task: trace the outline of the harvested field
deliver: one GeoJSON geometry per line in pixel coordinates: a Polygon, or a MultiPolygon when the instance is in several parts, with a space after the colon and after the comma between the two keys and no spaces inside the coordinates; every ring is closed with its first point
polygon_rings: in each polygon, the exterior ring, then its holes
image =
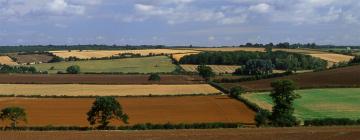
{"type": "MultiPolygon", "coordinates": [[[[294,104],[295,112],[296,117],[303,120],[307,119],[336,118],[343,118],[360,119],[360,102],[359,104],[360,96],[360,88],[333,88],[329,89],[315,89],[299,90],[295,91],[302,97],[295,100],[294,104]]],[[[271,110],[273,104],[268,92],[266,93],[259,93],[245,94],[241,96],[256,104],[263,108],[271,110]]]]}
{"type": "MultiPolygon", "coordinates": [[[[226,122],[253,123],[255,112],[248,108],[243,103],[225,96],[183,96],[179,97],[128,97],[118,98],[124,110],[129,116],[129,124],[150,123],[164,124],[169,122],[172,123],[186,123],[209,122],[226,122]]],[[[50,125],[59,126],[87,126],[89,125],[86,119],[86,113],[90,108],[94,99],[92,98],[0,98],[0,107],[11,106],[18,106],[23,107],[26,109],[28,116],[28,121],[27,126],[41,126],[50,125]]],[[[116,121],[113,125],[120,125],[123,123],[116,121]]],[[[23,123],[19,125],[25,125],[23,123]]]]}
{"type": "Polygon", "coordinates": [[[9,94],[29,96],[31,95],[50,96],[138,96],[159,95],[182,95],[205,94],[216,94],[221,92],[208,84],[202,84],[180,85],[96,85],[74,84],[0,84],[0,95],[11,95],[9,94]]]}
{"type": "Polygon", "coordinates": [[[325,53],[327,54],[323,53],[321,54],[310,54],[311,56],[319,58],[325,60],[329,62],[336,63],[343,62],[347,62],[354,58],[354,56],[343,55],[341,54],[325,53]]]}
{"type": "Polygon", "coordinates": [[[45,63],[50,61],[53,57],[54,56],[50,56],[45,54],[28,54],[24,55],[14,54],[9,54],[10,57],[16,58],[16,62],[20,64],[24,64],[39,63],[45,63]]]}
{"type": "Polygon", "coordinates": [[[189,50],[183,50],[165,49],[145,49],[141,50],[84,50],[80,51],[78,50],[74,50],[70,51],[70,52],[66,50],[62,51],[49,51],[52,53],[57,56],[64,58],[69,58],[67,57],[74,56],[83,59],[97,58],[108,57],[126,53],[141,54],[142,56],[146,56],[150,54],[167,54],[167,55],[171,54],[175,54],[192,53],[197,52],[199,51],[189,50]]]}
{"type": "Polygon", "coordinates": [[[204,83],[201,77],[194,75],[195,76],[185,75],[160,75],[162,81],[148,81],[149,75],[112,75],[90,74],[78,74],[74,75],[68,74],[47,74],[49,75],[41,74],[0,74],[0,84],[116,84],[148,84],[173,84],[171,85],[178,84],[197,84],[204,83]]]}
{"type": "Polygon", "coordinates": [[[280,79],[290,79],[296,82],[299,88],[313,88],[336,87],[359,87],[360,85],[360,77],[359,73],[360,69],[360,65],[356,65],[358,66],[354,66],[329,70],[317,72],[305,73],[297,74],[284,77],[275,78],[244,82],[236,83],[223,83],[223,84],[226,88],[230,88],[234,86],[241,86],[251,91],[256,91],[271,90],[270,83],[275,80],[280,79]]]}
{"type": "Polygon", "coordinates": [[[6,56],[0,56],[0,64],[11,65],[18,65],[18,63],[14,62],[10,57],[6,56]]]}
{"type": "Polygon", "coordinates": [[[173,54],[172,56],[176,61],[180,61],[181,58],[188,55],[194,54],[198,54],[200,52],[195,52],[197,53],[187,53],[177,54],[173,54]]]}
{"type": "Polygon", "coordinates": [[[25,139],[32,140],[50,140],[48,139],[57,140],[112,140],[116,139],[137,140],[143,139],[160,140],[233,140],[302,140],[354,140],[360,137],[360,127],[356,126],[345,127],[343,126],[337,127],[334,126],[330,127],[307,127],[285,128],[252,128],[230,129],[216,129],[194,130],[157,130],[135,131],[101,131],[81,132],[77,131],[57,132],[49,131],[51,132],[14,131],[0,132],[0,140],[21,140],[25,139]]]}
{"type": "Polygon", "coordinates": [[[50,73],[56,73],[59,71],[65,72],[67,67],[72,65],[76,65],[80,66],[82,74],[88,72],[95,73],[118,73],[116,72],[123,73],[142,73],[171,72],[175,70],[176,66],[172,62],[170,58],[166,56],[153,56],[155,57],[132,58],[117,59],[105,60],[91,60],[77,61],[73,61],[54,63],[46,63],[31,65],[29,66],[33,66],[41,71],[47,71],[50,73]]]}
{"type": "MultiPolygon", "coordinates": [[[[236,69],[241,67],[242,66],[230,65],[207,65],[207,66],[211,67],[214,72],[218,74],[226,74],[230,73],[230,74],[234,72],[236,69]]],[[[197,72],[197,69],[198,65],[179,65],[187,72],[197,72]]]]}

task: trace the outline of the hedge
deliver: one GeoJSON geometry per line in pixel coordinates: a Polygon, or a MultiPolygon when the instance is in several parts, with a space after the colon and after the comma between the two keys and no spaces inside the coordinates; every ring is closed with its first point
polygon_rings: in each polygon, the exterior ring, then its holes
{"type": "Polygon", "coordinates": [[[356,120],[354,120],[347,118],[325,118],[321,119],[317,119],[305,120],[304,123],[305,126],[324,126],[341,125],[360,125],[360,119],[356,120]]]}

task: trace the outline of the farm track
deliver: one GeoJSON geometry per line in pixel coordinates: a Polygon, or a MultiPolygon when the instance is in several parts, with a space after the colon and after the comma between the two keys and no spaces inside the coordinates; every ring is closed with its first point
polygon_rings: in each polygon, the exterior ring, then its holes
{"type": "Polygon", "coordinates": [[[265,140],[263,139],[272,140],[352,140],[360,138],[360,127],[354,126],[352,127],[310,127],[288,128],[252,128],[230,129],[218,129],[196,130],[159,130],[137,131],[98,131],[82,132],[78,131],[58,132],[43,132],[23,131],[15,132],[17,131],[0,132],[0,140],[21,140],[25,139],[30,140],[46,140],[50,139],[55,140],[107,140],[120,139],[141,140],[145,139],[158,140],[185,140],[183,139],[192,140],[265,140]]]}
{"type": "Polygon", "coordinates": [[[152,81],[148,81],[149,75],[113,75],[91,74],[79,74],[75,75],[63,74],[64,75],[58,74],[51,74],[47,75],[43,74],[0,74],[0,84],[114,84],[118,85],[139,84],[173,84],[171,85],[178,84],[199,84],[204,83],[199,76],[172,75],[161,75],[161,81],[157,82],[152,81]]]}
{"type": "Polygon", "coordinates": [[[329,70],[323,71],[318,72],[304,73],[283,77],[266,79],[261,80],[244,82],[236,83],[223,83],[223,84],[226,88],[230,88],[236,86],[241,86],[245,88],[250,91],[260,91],[271,90],[270,83],[275,80],[280,79],[290,79],[296,82],[298,87],[301,88],[315,88],[338,87],[359,87],[360,85],[360,65],[356,65],[358,66],[354,66],[329,70]]]}
{"type": "MultiPolygon", "coordinates": [[[[188,123],[211,122],[236,122],[249,124],[253,124],[255,112],[250,109],[244,104],[234,99],[232,99],[226,96],[184,96],[176,97],[122,97],[118,99],[124,110],[129,116],[129,123],[132,124],[145,123],[164,124],[169,122],[172,123],[188,123]]],[[[86,114],[95,98],[13,98],[0,98],[0,106],[19,106],[26,109],[28,116],[28,122],[25,126],[44,126],[48,125],[61,126],[88,126],[88,123],[86,119],[86,114]]],[[[112,125],[123,125],[119,122],[113,122],[112,125]]],[[[0,124],[4,125],[2,121],[0,124]]],[[[23,123],[19,125],[24,125],[23,123]]]]}

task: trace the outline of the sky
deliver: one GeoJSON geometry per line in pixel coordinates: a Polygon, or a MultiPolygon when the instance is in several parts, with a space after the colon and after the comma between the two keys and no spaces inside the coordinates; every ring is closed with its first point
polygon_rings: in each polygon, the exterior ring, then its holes
{"type": "Polygon", "coordinates": [[[355,0],[0,0],[0,45],[46,45],[50,44],[57,45],[96,44],[139,45],[143,44],[152,45],[185,45],[208,46],[237,45],[249,42],[254,43],[284,42],[297,43],[309,43],[341,45],[360,45],[360,0],[355,0]]]}

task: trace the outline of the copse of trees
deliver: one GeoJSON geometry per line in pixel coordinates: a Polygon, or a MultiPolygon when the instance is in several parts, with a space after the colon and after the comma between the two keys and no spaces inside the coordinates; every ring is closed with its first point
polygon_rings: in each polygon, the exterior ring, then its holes
{"type": "Polygon", "coordinates": [[[215,73],[213,71],[211,67],[204,65],[199,65],[197,68],[197,70],[200,76],[204,78],[206,81],[210,81],[211,78],[215,76],[215,73]]]}
{"type": "Polygon", "coordinates": [[[4,65],[0,64],[0,73],[38,73],[38,72],[35,67],[21,66],[14,66],[4,65]]]}
{"type": "Polygon", "coordinates": [[[181,64],[195,64],[200,65],[198,64],[213,65],[246,65],[247,61],[255,59],[270,60],[273,65],[275,69],[291,71],[301,70],[316,69],[316,70],[325,69],[328,63],[324,60],[307,55],[295,53],[280,51],[276,51],[266,50],[269,52],[248,52],[244,51],[226,52],[204,52],[197,54],[188,55],[181,58],[179,62],[181,64]]]}
{"type": "Polygon", "coordinates": [[[13,128],[17,126],[18,122],[21,121],[27,122],[27,117],[26,113],[24,109],[19,107],[9,107],[2,109],[0,113],[0,118],[3,120],[7,120],[11,121],[11,127],[13,127],[13,128]]]}
{"type": "Polygon", "coordinates": [[[121,120],[123,122],[127,124],[129,119],[128,115],[124,113],[120,104],[115,98],[116,97],[97,97],[91,108],[87,114],[88,118],[87,119],[90,124],[90,125],[94,125],[98,123],[101,124],[97,127],[100,128],[106,128],[110,122],[111,119],[121,120]]]}
{"type": "Polygon", "coordinates": [[[247,62],[244,66],[239,68],[235,70],[234,74],[237,75],[268,75],[272,74],[273,66],[272,62],[270,60],[256,59],[252,59],[248,61],[247,62]]]}
{"type": "Polygon", "coordinates": [[[68,72],[66,73],[73,74],[79,74],[80,72],[80,67],[77,65],[74,65],[67,67],[66,71],[68,72]]]}

